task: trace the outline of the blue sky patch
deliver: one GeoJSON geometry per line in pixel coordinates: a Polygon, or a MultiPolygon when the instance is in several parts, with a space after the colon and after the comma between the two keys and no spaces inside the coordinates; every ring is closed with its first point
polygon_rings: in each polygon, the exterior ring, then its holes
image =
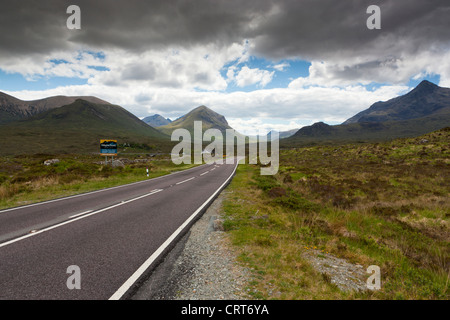
{"type": "Polygon", "coordinates": [[[260,83],[258,83],[242,87],[238,86],[235,81],[230,82],[226,91],[228,92],[241,91],[248,92],[260,89],[287,88],[290,82],[295,79],[301,77],[309,77],[309,72],[310,62],[302,60],[287,60],[275,61],[277,62],[251,56],[247,61],[239,63],[239,60],[235,60],[225,64],[221,70],[221,74],[223,78],[227,79],[227,73],[230,67],[235,67],[235,75],[237,75],[244,66],[253,69],[265,70],[271,73],[273,72],[273,76],[271,81],[263,87],[260,83]]]}
{"type": "Polygon", "coordinates": [[[37,77],[33,80],[28,80],[22,75],[18,73],[7,73],[0,69],[0,91],[18,91],[27,90],[36,91],[52,89],[60,87],[75,85],[84,85],[88,83],[88,79],[75,78],[63,77],[37,77]]]}

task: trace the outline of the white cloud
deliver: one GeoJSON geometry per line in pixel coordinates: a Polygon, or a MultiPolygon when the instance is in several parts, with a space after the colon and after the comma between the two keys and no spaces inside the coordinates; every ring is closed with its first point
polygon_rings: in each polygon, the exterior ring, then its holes
{"type": "Polygon", "coordinates": [[[311,61],[311,65],[309,69],[309,76],[295,79],[290,83],[289,87],[294,88],[300,88],[313,85],[326,86],[333,86],[344,87],[358,84],[367,85],[371,83],[385,83],[397,85],[408,83],[410,79],[419,79],[428,75],[440,75],[440,86],[449,86],[450,82],[450,51],[430,49],[413,55],[402,54],[397,57],[382,57],[370,59],[366,58],[359,58],[319,61],[311,61]]]}
{"type": "Polygon", "coordinates": [[[288,131],[292,129],[298,129],[306,125],[312,124],[312,122],[310,121],[292,120],[278,121],[275,124],[272,119],[262,118],[229,118],[227,120],[231,127],[243,134],[251,136],[259,135],[263,135],[273,130],[280,132],[284,131],[288,131]]]}
{"type": "Polygon", "coordinates": [[[245,44],[239,44],[235,43],[225,49],[217,47],[213,45],[199,46],[188,49],[179,48],[167,50],[155,50],[147,51],[138,55],[132,55],[125,51],[119,50],[108,52],[107,57],[108,64],[111,65],[111,71],[100,74],[90,80],[89,84],[102,84],[120,86],[128,85],[129,86],[144,85],[155,88],[167,88],[211,90],[225,90],[227,87],[227,80],[220,74],[221,70],[226,63],[239,59],[245,54],[245,44]]]}
{"type": "MultiPolygon", "coordinates": [[[[224,47],[218,47],[213,44],[193,47],[151,50],[136,54],[120,49],[105,50],[101,57],[83,50],[70,54],[61,52],[46,56],[31,56],[26,59],[8,58],[11,64],[2,64],[1,69],[12,72],[19,72],[30,77],[49,76],[73,76],[89,79],[87,85],[61,87],[44,91],[28,91],[6,92],[26,101],[56,95],[92,95],[124,107],[139,117],[155,113],[174,119],[201,105],[205,105],[224,115],[237,130],[244,132],[260,129],[274,129],[283,131],[322,121],[332,124],[340,123],[378,101],[384,101],[405,93],[410,89],[401,83],[407,83],[411,77],[433,74],[441,75],[441,86],[450,86],[450,52],[430,51],[412,56],[405,56],[395,59],[380,61],[359,59],[312,61],[309,77],[294,79],[287,88],[263,89],[272,81],[275,72],[241,65],[248,57],[250,40],[224,47]],[[239,87],[256,85],[261,89],[248,92],[225,92],[231,81],[239,87]],[[396,84],[381,86],[372,92],[363,86],[376,80],[396,84]],[[109,71],[101,71],[90,68],[90,66],[108,67],[109,71]],[[222,76],[221,71],[226,71],[226,77],[222,76]]],[[[269,68],[284,70],[289,63],[280,63],[269,68]]]]}
{"type": "Polygon", "coordinates": [[[142,85],[157,88],[165,87],[170,88],[196,89],[205,90],[223,90],[227,89],[227,83],[220,71],[226,63],[245,58],[248,45],[245,41],[241,43],[235,43],[225,48],[217,46],[213,44],[193,47],[186,49],[181,47],[168,49],[150,50],[140,53],[135,53],[120,49],[105,50],[100,57],[90,51],[84,50],[75,51],[71,53],[65,52],[54,52],[50,54],[42,54],[30,55],[26,58],[20,57],[2,57],[1,69],[7,73],[20,73],[30,81],[41,78],[56,77],[63,77],[89,79],[89,85],[103,85],[120,87],[125,89],[131,86],[142,85]]]}
{"type": "Polygon", "coordinates": [[[290,64],[285,62],[283,63],[277,64],[271,67],[274,69],[278,71],[283,71],[290,66],[290,64]]]}
{"type": "Polygon", "coordinates": [[[88,79],[97,76],[101,71],[97,70],[98,67],[107,68],[105,61],[101,58],[86,51],[75,51],[73,52],[54,52],[50,54],[32,54],[26,57],[13,56],[3,57],[0,68],[7,73],[18,73],[24,76],[27,80],[32,81],[40,78],[57,77],[62,77],[88,79]]]}
{"type": "Polygon", "coordinates": [[[401,86],[385,86],[371,92],[360,86],[351,86],[344,88],[331,87],[287,88],[264,89],[247,92],[241,92],[197,91],[186,88],[164,88],[148,87],[142,82],[135,85],[120,89],[102,84],[95,84],[64,87],[43,91],[29,91],[7,92],[12,95],[25,100],[37,99],[49,96],[60,95],[93,95],[110,102],[124,107],[136,115],[140,117],[155,113],[174,119],[186,113],[199,105],[205,105],[223,115],[237,126],[251,130],[260,128],[263,120],[264,127],[282,130],[294,129],[290,125],[291,121],[299,125],[305,125],[320,121],[324,121],[331,124],[342,122],[380,100],[384,101],[406,92],[409,87],[401,86]],[[240,122],[235,119],[254,119],[254,128],[250,127],[252,122],[240,122]]]}
{"type": "Polygon", "coordinates": [[[265,87],[269,83],[271,82],[275,71],[270,72],[266,70],[262,70],[258,68],[249,68],[245,65],[235,76],[236,85],[240,87],[244,87],[252,85],[257,84],[261,87],[265,87]]]}

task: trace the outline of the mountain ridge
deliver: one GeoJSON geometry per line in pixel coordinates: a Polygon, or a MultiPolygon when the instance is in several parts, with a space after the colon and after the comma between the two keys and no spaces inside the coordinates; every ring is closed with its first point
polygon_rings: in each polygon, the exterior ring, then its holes
{"type": "Polygon", "coordinates": [[[426,80],[424,80],[412,90],[406,94],[389,100],[384,102],[380,101],[373,104],[369,108],[358,113],[341,124],[349,124],[359,122],[381,122],[413,119],[442,114],[450,113],[450,88],[440,87],[426,80]]]}
{"type": "Polygon", "coordinates": [[[165,118],[158,114],[154,114],[154,115],[149,116],[142,119],[145,123],[153,127],[158,127],[169,124],[173,121],[168,118],[165,118]]]}
{"type": "Polygon", "coordinates": [[[8,123],[13,121],[26,119],[43,112],[73,103],[78,99],[80,99],[98,104],[112,104],[95,96],[62,96],[64,95],[53,96],[41,99],[28,101],[22,100],[2,92],[0,92],[0,125],[8,123]]]}
{"type": "Polygon", "coordinates": [[[158,127],[157,129],[166,134],[169,135],[176,129],[182,128],[186,129],[193,134],[194,128],[194,121],[202,121],[202,129],[205,130],[212,128],[217,129],[224,133],[226,129],[233,129],[229,125],[225,117],[218,113],[203,105],[195,108],[183,116],[175,120],[167,125],[158,127]]]}
{"type": "Polygon", "coordinates": [[[450,89],[440,87],[428,81],[424,80],[415,88],[406,94],[389,100],[385,102],[378,102],[339,125],[330,125],[320,122],[300,128],[293,136],[283,139],[287,145],[304,145],[322,143],[370,142],[417,136],[447,127],[450,123],[450,89]]]}

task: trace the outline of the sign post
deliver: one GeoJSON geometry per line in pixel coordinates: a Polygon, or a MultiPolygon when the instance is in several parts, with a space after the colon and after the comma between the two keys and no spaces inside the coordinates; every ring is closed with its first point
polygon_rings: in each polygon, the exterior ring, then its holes
{"type": "Polygon", "coordinates": [[[104,139],[100,139],[100,154],[104,156],[105,156],[105,163],[107,166],[108,160],[108,156],[112,157],[111,163],[113,162],[114,156],[117,156],[117,140],[104,139]]]}

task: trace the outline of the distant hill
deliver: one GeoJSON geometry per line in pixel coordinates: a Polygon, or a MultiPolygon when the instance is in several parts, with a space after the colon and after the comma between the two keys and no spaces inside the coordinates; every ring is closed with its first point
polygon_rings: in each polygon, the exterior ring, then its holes
{"type": "Polygon", "coordinates": [[[333,126],[331,126],[322,122],[318,122],[310,126],[306,126],[298,130],[294,135],[296,136],[317,137],[326,136],[336,132],[333,130],[333,126]]]}
{"type": "Polygon", "coordinates": [[[386,102],[380,102],[376,103],[366,110],[357,114],[340,125],[331,126],[321,122],[301,128],[291,137],[284,139],[284,146],[294,146],[309,145],[321,143],[371,142],[418,136],[450,126],[450,89],[437,86],[427,81],[423,81],[417,87],[407,94],[390,100],[386,102]]]}
{"type": "Polygon", "coordinates": [[[149,125],[153,127],[158,127],[170,124],[173,121],[168,118],[165,118],[158,114],[154,114],[156,115],[149,116],[141,120],[143,121],[149,125]]]}
{"type": "MultiPolygon", "coordinates": [[[[295,134],[299,129],[293,129],[286,131],[282,131],[278,132],[278,135],[279,139],[287,138],[295,134]]],[[[267,137],[270,139],[272,135],[273,130],[267,134],[267,137]]]]}
{"type": "Polygon", "coordinates": [[[424,80],[415,88],[407,94],[390,100],[385,102],[378,102],[374,104],[369,108],[357,114],[344,122],[343,124],[359,123],[364,122],[380,122],[404,120],[414,119],[437,115],[450,114],[450,88],[442,88],[428,81],[424,80]]]}
{"type": "Polygon", "coordinates": [[[172,145],[170,138],[157,130],[147,125],[138,118],[120,106],[109,104],[96,104],[79,98],[71,104],[42,112],[27,119],[13,122],[0,126],[0,136],[9,138],[0,140],[0,154],[55,153],[94,153],[99,152],[99,139],[117,139],[119,144],[128,143],[154,145],[154,149],[163,149],[168,152],[172,145]]]}
{"type": "Polygon", "coordinates": [[[70,104],[74,102],[78,99],[83,99],[83,100],[98,104],[110,104],[110,103],[95,97],[89,96],[57,96],[31,101],[24,101],[4,93],[0,92],[0,125],[3,124],[18,120],[22,120],[46,111],[70,104]]]}
{"type": "Polygon", "coordinates": [[[287,138],[295,134],[299,129],[297,128],[298,129],[293,129],[286,131],[281,131],[279,134],[280,139],[285,138],[287,138]]]}
{"type": "Polygon", "coordinates": [[[450,123],[450,114],[442,116],[433,116],[407,120],[398,121],[376,122],[367,122],[337,125],[332,126],[322,123],[316,123],[311,126],[307,126],[302,128],[294,135],[281,141],[286,146],[302,146],[320,144],[347,143],[358,142],[378,142],[391,140],[397,138],[405,138],[418,136],[447,127],[450,123]]]}
{"type": "Polygon", "coordinates": [[[165,134],[170,135],[175,129],[182,128],[187,129],[192,134],[194,130],[194,121],[202,121],[202,127],[203,131],[212,128],[218,129],[222,132],[225,132],[226,129],[232,129],[228,124],[224,116],[217,113],[205,106],[199,106],[191,111],[185,115],[179,118],[167,125],[156,128],[165,134]]]}

